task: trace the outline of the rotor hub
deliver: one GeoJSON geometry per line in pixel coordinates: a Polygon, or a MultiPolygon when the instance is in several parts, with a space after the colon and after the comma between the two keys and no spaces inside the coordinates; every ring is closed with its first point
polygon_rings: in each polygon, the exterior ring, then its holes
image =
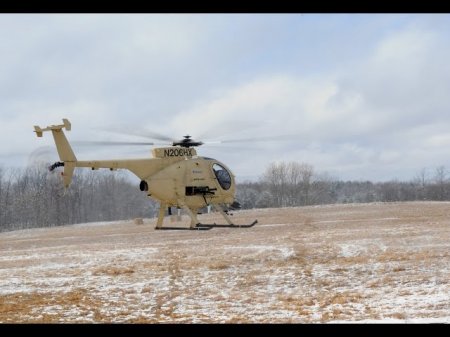
{"type": "Polygon", "coordinates": [[[193,140],[190,135],[186,135],[182,139],[178,141],[174,141],[172,145],[174,146],[178,146],[187,148],[191,147],[195,147],[199,146],[203,144],[204,143],[200,141],[198,142],[193,140]]]}

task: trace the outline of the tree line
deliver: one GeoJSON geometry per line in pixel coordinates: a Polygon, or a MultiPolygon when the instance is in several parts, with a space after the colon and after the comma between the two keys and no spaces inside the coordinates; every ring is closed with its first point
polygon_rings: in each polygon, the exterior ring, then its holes
{"type": "Polygon", "coordinates": [[[50,172],[44,167],[29,167],[25,169],[0,169],[0,231],[39,227],[44,227],[87,222],[121,220],[136,217],[153,217],[156,213],[156,203],[151,200],[134,185],[129,180],[121,171],[101,171],[75,170],[71,187],[65,190],[61,182],[60,172],[50,172]]]}
{"type": "MultiPolygon", "coordinates": [[[[49,172],[45,166],[20,169],[10,169],[0,168],[0,231],[5,231],[37,227],[44,227],[87,222],[121,220],[139,217],[156,217],[159,205],[140,191],[136,183],[131,182],[124,171],[103,171],[75,170],[72,183],[69,189],[65,190],[58,172],[49,172]]],[[[423,169],[411,181],[400,181],[396,180],[385,182],[357,181],[343,181],[317,172],[311,164],[296,162],[277,162],[269,164],[258,181],[241,183],[237,185],[236,197],[243,209],[299,206],[344,203],[388,202],[399,201],[430,200],[450,200],[450,181],[448,172],[444,166],[440,166],[431,171],[423,169]]]]}
{"type": "Polygon", "coordinates": [[[450,175],[444,166],[440,166],[430,171],[423,169],[410,181],[404,181],[394,180],[386,182],[356,181],[344,181],[332,178],[327,175],[316,172],[312,166],[306,163],[290,162],[270,163],[259,181],[242,183],[238,185],[236,197],[240,202],[243,208],[285,207],[328,204],[408,201],[426,200],[433,201],[443,201],[450,200],[450,175]]]}

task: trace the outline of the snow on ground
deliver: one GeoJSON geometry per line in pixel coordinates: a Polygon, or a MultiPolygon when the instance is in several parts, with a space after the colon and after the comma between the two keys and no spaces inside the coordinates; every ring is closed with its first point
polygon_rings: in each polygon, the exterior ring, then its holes
{"type": "MultiPolygon", "coordinates": [[[[212,322],[331,323],[450,323],[450,203],[415,202],[409,203],[335,205],[242,211],[236,212],[233,217],[238,224],[250,223],[257,217],[258,225],[248,229],[213,229],[209,231],[154,231],[155,219],[145,219],[144,225],[135,225],[133,221],[87,224],[0,233],[0,322],[159,322],[208,323],[212,322]]],[[[222,222],[217,214],[201,215],[205,222],[222,222]]],[[[182,226],[167,219],[167,224],[182,226]]]]}

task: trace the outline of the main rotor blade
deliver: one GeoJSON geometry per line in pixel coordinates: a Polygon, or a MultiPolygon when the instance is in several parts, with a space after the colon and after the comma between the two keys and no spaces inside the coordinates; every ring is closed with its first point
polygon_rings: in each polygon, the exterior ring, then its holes
{"type": "Polygon", "coordinates": [[[248,142],[257,142],[278,141],[282,141],[297,140],[300,138],[299,135],[296,135],[292,134],[290,135],[269,136],[263,137],[256,137],[237,139],[220,140],[216,141],[209,141],[203,143],[205,144],[226,143],[248,142]]]}
{"type": "Polygon", "coordinates": [[[123,146],[130,145],[136,145],[141,146],[146,145],[144,146],[153,145],[159,145],[159,144],[151,142],[136,142],[116,141],[72,141],[71,143],[74,145],[89,146],[93,145],[102,146],[110,146],[125,145],[123,146]]]}
{"type": "Polygon", "coordinates": [[[108,128],[99,128],[99,130],[112,133],[128,135],[134,136],[138,136],[146,138],[154,139],[163,141],[172,142],[174,141],[174,139],[168,136],[152,131],[145,129],[134,127],[124,126],[126,127],[113,127],[106,129],[108,128]]]}

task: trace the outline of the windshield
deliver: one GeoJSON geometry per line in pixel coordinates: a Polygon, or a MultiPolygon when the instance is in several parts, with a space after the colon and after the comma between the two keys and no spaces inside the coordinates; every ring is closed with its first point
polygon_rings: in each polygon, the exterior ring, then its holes
{"type": "Polygon", "coordinates": [[[213,166],[213,170],[218,181],[220,185],[224,190],[228,190],[231,186],[231,176],[229,172],[223,167],[216,163],[213,166]]]}

